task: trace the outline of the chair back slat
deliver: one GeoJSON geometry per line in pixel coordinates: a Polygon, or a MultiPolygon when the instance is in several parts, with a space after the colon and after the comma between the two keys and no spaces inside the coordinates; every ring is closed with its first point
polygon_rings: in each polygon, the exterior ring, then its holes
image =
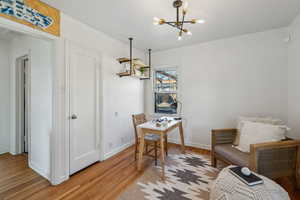
{"type": "Polygon", "coordinates": [[[144,113],[140,114],[132,115],[133,124],[135,132],[136,143],[138,141],[138,137],[137,126],[146,122],[146,117],[144,113]]]}

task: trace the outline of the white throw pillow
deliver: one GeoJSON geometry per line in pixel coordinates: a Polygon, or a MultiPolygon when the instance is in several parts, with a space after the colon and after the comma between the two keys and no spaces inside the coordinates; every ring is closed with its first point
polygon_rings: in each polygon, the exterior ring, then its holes
{"type": "Polygon", "coordinates": [[[241,151],[246,152],[250,152],[250,144],[256,144],[268,142],[274,142],[283,140],[285,137],[286,128],[285,126],[281,126],[262,123],[252,122],[248,121],[244,121],[242,126],[240,138],[240,142],[237,148],[241,151]]]}
{"type": "Polygon", "coordinates": [[[285,122],[279,119],[277,119],[270,117],[240,117],[238,118],[237,129],[237,135],[233,144],[236,146],[238,146],[240,141],[240,133],[243,125],[245,121],[256,122],[268,124],[279,125],[285,125],[285,122]]]}
{"type": "Polygon", "coordinates": [[[242,123],[245,121],[255,122],[268,124],[279,125],[285,125],[285,122],[279,119],[274,118],[270,117],[240,117],[238,118],[238,122],[237,129],[239,129],[239,131],[242,127],[242,123]]]}

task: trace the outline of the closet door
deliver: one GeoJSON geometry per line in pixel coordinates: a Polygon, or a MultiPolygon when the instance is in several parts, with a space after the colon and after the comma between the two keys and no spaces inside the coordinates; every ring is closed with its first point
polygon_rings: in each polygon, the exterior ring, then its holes
{"type": "Polygon", "coordinates": [[[70,117],[69,115],[70,128],[70,175],[100,160],[99,139],[100,134],[99,129],[99,70],[99,57],[97,53],[74,45],[69,45],[69,68],[70,100],[70,117]]]}

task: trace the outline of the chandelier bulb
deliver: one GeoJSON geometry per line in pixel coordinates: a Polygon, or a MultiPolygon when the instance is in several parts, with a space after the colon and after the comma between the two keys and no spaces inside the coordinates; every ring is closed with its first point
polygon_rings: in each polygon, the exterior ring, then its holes
{"type": "Polygon", "coordinates": [[[178,41],[182,40],[182,32],[181,31],[179,32],[178,41]]]}
{"type": "Polygon", "coordinates": [[[188,3],[189,2],[185,1],[183,6],[183,10],[187,11],[188,7],[188,3]]]}
{"type": "Polygon", "coordinates": [[[197,22],[196,23],[202,24],[206,22],[205,21],[204,19],[199,19],[195,21],[197,22]]]}
{"type": "Polygon", "coordinates": [[[188,31],[187,30],[187,35],[192,35],[192,32],[188,31]]]}
{"type": "Polygon", "coordinates": [[[159,25],[159,23],[160,19],[156,17],[154,17],[153,20],[153,24],[155,25],[159,25]]]}

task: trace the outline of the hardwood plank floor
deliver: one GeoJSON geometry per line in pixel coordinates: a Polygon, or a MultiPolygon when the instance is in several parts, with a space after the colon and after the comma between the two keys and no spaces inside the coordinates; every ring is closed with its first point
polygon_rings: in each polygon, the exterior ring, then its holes
{"type": "Polygon", "coordinates": [[[27,160],[27,155],[23,154],[21,155],[13,156],[7,153],[0,155],[0,199],[6,200],[10,200],[27,199],[32,195],[37,192],[48,187],[50,187],[50,183],[45,179],[35,172],[29,168],[27,160]]]}
{"type": "MultiPolygon", "coordinates": [[[[86,169],[79,172],[74,175],[66,182],[58,186],[50,186],[49,182],[44,179],[31,170],[27,164],[27,159],[26,155],[12,156],[8,154],[0,155],[0,200],[12,199],[53,200],[62,200],[77,199],[81,200],[98,199],[109,200],[114,199],[143,173],[136,170],[136,163],[134,159],[134,148],[130,147],[117,155],[103,162],[95,164],[86,169]]],[[[278,182],[289,191],[292,200],[300,199],[300,191],[295,191],[292,184],[287,180],[278,180],[278,182]]],[[[186,148],[190,151],[201,154],[209,154],[209,151],[192,148],[186,148]]],[[[143,164],[145,168],[154,160],[145,156],[145,160],[143,164]]],[[[171,144],[170,147],[170,151],[180,151],[179,146],[171,144]]]]}

